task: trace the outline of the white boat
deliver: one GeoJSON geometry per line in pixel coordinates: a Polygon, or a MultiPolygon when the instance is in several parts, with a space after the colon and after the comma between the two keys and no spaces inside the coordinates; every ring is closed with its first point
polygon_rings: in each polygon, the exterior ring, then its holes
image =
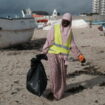
{"type": "Polygon", "coordinates": [[[3,48],[11,46],[16,44],[20,44],[26,42],[28,42],[32,37],[34,33],[34,28],[35,30],[36,24],[34,18],[16,18],[12,19],[6,18],[0,18],[0,48],[3,48]]]}

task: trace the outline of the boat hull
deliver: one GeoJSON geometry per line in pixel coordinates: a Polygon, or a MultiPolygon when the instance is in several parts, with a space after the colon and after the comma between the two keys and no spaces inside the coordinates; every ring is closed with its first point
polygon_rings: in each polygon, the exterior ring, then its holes
{"type": "Polygon", "coordinates": [[[13,20],[5,19],[0,19],[0,23],[1,21],[0,26],[0,48],[4,48],[12,46],[18,44],[24,43],[30,41],[33,35],[34,35],[34,31],[36,26],[35,24],[35,20],[33,19],[11,19],[13,20]]]}
{"type": "Polygon", "coordinates": [[[0,48],[4,48],[12,46],[18,44],[24,43],[30,41],[34,33],[34,29],[32,27],[31,29],[17,30],[13,30],[9,31],[11,30],[0,31],[0,48]]]}

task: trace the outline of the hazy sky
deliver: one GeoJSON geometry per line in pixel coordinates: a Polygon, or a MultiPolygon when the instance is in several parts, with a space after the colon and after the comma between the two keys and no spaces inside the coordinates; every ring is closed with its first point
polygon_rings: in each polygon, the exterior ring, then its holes
{"type": "Polygon", "coordinates": [[[55,9],[56,7],[57,11],[62,12],[70,12],[75,14],[75,13],[79,14],[77,13],[86,12],[91,12],[91,1],[93,0],[0,0],[0,14],[13,13],[19,13],[22,9],[31,8],[33,10],[44,10],[49,12],[50,10],[50,12],[53,11],[54,7],[55,9]]]}

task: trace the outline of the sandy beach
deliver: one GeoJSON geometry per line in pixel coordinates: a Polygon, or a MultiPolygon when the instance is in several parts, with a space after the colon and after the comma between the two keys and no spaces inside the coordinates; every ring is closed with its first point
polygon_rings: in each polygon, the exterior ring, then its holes
{"type": "MultiPolygon", "coordinates": [[[[64,96],[61,100],[57,101],[50,101],[43,97],[39,97],[34,95],[27,91],[26,86],[26,76],[28,71],[30,67],[30,61],[32,57],[35,57],[35,55],[40,53],[43,45],[45,41],[46,37],[48,31],[41,30],[35,30],[35,33],[32,39],[32,41],[22,45],[2,50],[0,50],[0,105],[105,105],[105,37],[102,32],[101,32],[96,28],[99,26],[94,26],[91,28],[73,29],[74,36],[77,44],[79,48],[86,58],[87,62],[85,65],[81,65],[81,63],[74,59],[73,55],[71,52],[69,58],[69,63],[67,77],[67,90],[65,90],[65,92],[64,96]]],[[[49,79],[49,68],[47,64],[47,61],[42,61],[44,65],[48,77],[49,79]]],[[[47,88],[48,88],[50,83],[48,79],[48,84],[47,88]]]]}

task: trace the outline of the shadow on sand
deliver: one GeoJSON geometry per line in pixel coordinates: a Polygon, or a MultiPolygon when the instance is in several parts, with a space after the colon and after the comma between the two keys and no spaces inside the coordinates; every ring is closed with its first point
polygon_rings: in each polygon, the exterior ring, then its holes
{"type": "Polygon", "coordinates": [[[16,45],[5,48],[1,49],[2,50],[40,50],[43,46],[45,42],[46,38],[40,38],[42,39],[38,39],[30,41],[26,43],[16,45]]]}
{"type": "Polygon", "coordinates": [[[63,97],[66,97],[70,95],[76,94],[83,91],[85,89],[92,88],[97,85],[100,86],[105,86],[105,73],[103,73],[99,71],[96,71],[100,68],[97,68],[93,65],[89,65],[88,67],[84,67],[83,70],[76,71],[72,73],[70,73],[67,75],[67,79],[72,78],[76,78],[74,77],[79,76],[83,74],[88,75],[94,76],[95,77],[89,80],[86,80],[81,82],[81,81],[77,83],[74,83],[67,85],[67,89],[65,91],[65,96],[63,97]]]}

